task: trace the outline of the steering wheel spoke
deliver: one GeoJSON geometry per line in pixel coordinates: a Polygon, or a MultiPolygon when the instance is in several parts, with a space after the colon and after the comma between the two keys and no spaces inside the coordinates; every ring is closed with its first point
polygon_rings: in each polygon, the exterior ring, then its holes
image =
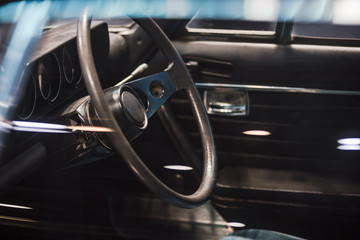
{"type": "Polygon", "coordinates": [[[127,85],[135,90],[140,96],[143,102],[146,109],[147,118],[149,119],[172,95],[176,90],[175,86],[168,72],[165,71],[160,73],[152,75],[139,79],[133,81],[126,84],[127,85]],[[141,91],[139,94],[139,90],[141,91]]]}

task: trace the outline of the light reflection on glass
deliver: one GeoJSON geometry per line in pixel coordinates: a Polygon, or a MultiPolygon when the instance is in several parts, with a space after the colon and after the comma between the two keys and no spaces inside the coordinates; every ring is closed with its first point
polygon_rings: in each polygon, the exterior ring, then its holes
{"type": "Polygon", "coordinates": [[[15,217],[8,216],[4,216],[0,215],[0,219],[15,221],[26,222],[37,222],[37,221],[30,219],[15,217]]]}
{"type": "Polygon", "coordinates": [[[269,131],[261,130],[247,130],[249,131],[245,131],[242,133],[246,135],[261,136],[267,136],[271,134],[269,131]]]}
{"type": "Polygon", "coordinates": [[[360,138],[343,138],[336,141],[340,144],[337,148],[337,149],[342,150],[354,150],[352,151],[360,150],[360,138]]]}
{"type": "Polygon", "coordinates": [[[19,209],[33,209],[33,208],[25,206],[16,205],[10,204],[0,203],[0,207],[16,208],[19,209]]]}
{"type": "Polygon", "coordinates": [[[113,132],[113,130],[109,128],[105,127],[95,126],[66,126],[66,128],[71,130],[74,131],[82,131],[99,132],[113,132]]]}
{"type": "Polygon", "coordinates": [[[333,15],[332,23],[337,24],[346,24],[351,25],[360,24],[360,16],[359,12],[360,8],[360,3],[359,1],[351,0],[345,0],[339,1],[339,0],[334,2],[333,15]]]}
{"type": "MultiPolygon", "coordinates": [[[[124,16],[128,16],[140,18],[148,16],[158,18],[191,18],[198,12],[200,18],[237,19],[244,19],[256,21],[275,21],[279,19],[283,21],[290,20],[299,19],[304,22],[327,22],[331,21],[337,24],[360,24],[360,18],[359,12],[360,4],[358,0],[335,0],[331,2],[327,0],[313,1],[295,0],[291,1],[273,0],[224,0],[220,1],[206,0],[184,0],[180,1],[164,0],[150,1],[152,0],[121,0],[123,1],[114,0],[76,1],[40,1],[45,3],[47,16],[52,19],[78,19],[86,8],[95,18],[111,18],[124,16]],[[306,6],[311,6],[311,12],[306,6]]],[[[19,20],[21,16],[29,10],[30,14],[35,11],[29,8],[30,2],[36,1],[22,1],[5,5],[0,8],[0,22],[15,22],[19,20]]],[[[45,6],[39,5],[38,9],[45,6]]]]}
{"type": "Polygon", "coordinates": [[[66,129],[66,127],[65,125],[55,124],[48,123],[36,122],[18,121],[13,121],[14,126],[29,128],[38,128],[55,129],[66,129]]]}
{"type": "Polygon", "coordinates": [[[238,228],[242,228],[246,226],[244,223],[236,222],[229,222],[228,221],[227,226],[238,228]]]}
{"type": "Polygon", "coordinates": [[[100,132],[113,132],[113,130],[109,128],[105,127],[97,126],[70,126],[58,124],[46,123],[38,122],[20,121],[16,121],[10,122],[0,121],[0,129],[9,130],[29,132],[55,133],[70,133],[76,131],[100,132]]]}
{"type": "Polygon", "coordinates": [[[0,100],[0,107],[8,108],[9,107],[9,103],[1,102],[0,100]]]}
{"type": "Polygon", "coordinates": [[[279,10],[280,4],[279,0],[245,0],[244,5],[244,16],[247,20],[260,21],[276,21],[279,14],[279,10]]]}
{"type": "Polygon", "coordinates": [[[15,131],[28,132],[32,132],[49,133],[70,133],[72,132],[64,130],[50,129],[34,128],[18,127],[13,127],[12,129],[15,131]]]}
{"type": "Polygon", "coordinates": [[[360,150],[360,145],[359,145],[353,144],[355,145],[339,145],[337,148],[337,149],[342,150],[360,150]]]}
{"type": "Polygon", "coordinates": [[[12,128],[12,125],[7,122],[3,121],[0,121],[0,131],[7,132],[12,128]]]}
{"type": "Polygon", "coordinates": [[[164,168],[172,170],[187,171],[193,170],[193,168],[189,166],[181,165],[167,165],[165,166],[164,167],[164,168]]]}
{"type": "Polygon", "coordinates": [[[348,145],[356,145],[360,144],[360,138],[344,138],[340,139],[337,141],[339,144],[348,145]]]}

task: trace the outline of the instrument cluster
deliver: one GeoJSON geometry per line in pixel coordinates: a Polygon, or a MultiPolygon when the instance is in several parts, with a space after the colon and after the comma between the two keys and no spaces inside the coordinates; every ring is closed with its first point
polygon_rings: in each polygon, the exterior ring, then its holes
{"type": "Polygon", "coordinates": [[[21,89],[25,89],[17,111],[17,115],[20,119],[25,120],[38,117],[44,113],[44,108],[48,109],[50,107],[68,96],[68,92],[72,92],[82,86],[82,76],[75,42],[71,42],[43,56],[37,60],[28,64],[22,75],[20,82],[21,89]]]}

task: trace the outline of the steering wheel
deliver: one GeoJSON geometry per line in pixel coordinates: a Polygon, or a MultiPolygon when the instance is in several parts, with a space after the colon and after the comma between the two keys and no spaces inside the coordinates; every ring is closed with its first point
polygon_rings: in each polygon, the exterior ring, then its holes
{"type": "MultiPolygon", "coordinates": [[[[214,142],[212,132],[208,118],[200,96],[190,75],[178,52],[165,34],[157,24],[151,19],[133,19],[152,39],[156,43],[167,59],[169,63],[169,67],[162,72],[139,80],[134,81],[134,86],[144,91],[148,98],[149,108],[145,114],[145,120],[140,112],[131,109],[132,107],[139,108],[139,103],[131,104],[127,106],[122,106],[125,110],[127,116],[134,120],[141,120],[138,129],[146,128],[147,119],[171,96],[173,92],[184,89],[187,93],[191,102],[191,107],[197,123],[200,133],[203,152],[203,160],[204,164],[201,183],[196,191],[188,196],[175,191],[170,188],[155,176],[143,162],[131,146],[126,136],[121,128],[113,111],[110,107],[100,83],[95,66],[91,46],[90,31],[91,18],[86,11],[79,19],[77,30],[78,31],[77,40],[77,45],[80,64],[85,84],[92,103],[98,115],[102,125],[114,131],[106,134],[113,147],[140,180],[161,199],[179,207],[186,208],[194,208],[199,206],[206,202],[209,198],[215,185],[217,170],[217,163],[214,142]],[[155,83],[155,94],[152,89],[155,83]],[[141,122],[146,122],[142,125],[141,126],[141,122]]],[[[125,100],[129,98],[133,99],[135,95],[126,93],[121,95],[118,100],[122,105],[126,105],[125,100]]],[[[132,87],[130,83],[126,87],[132,87]]],[[[117,92],[122,91],[117,88],[117,92]]]]}

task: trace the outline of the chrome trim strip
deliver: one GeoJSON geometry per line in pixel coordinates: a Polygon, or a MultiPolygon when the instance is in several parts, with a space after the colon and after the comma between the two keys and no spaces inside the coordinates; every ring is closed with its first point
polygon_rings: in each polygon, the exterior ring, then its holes
{"type": "Polygon", "coordinates": [[[252,85],[234,84],[212,83],[195,83],[196,87],[201,88],[206,88],[210,89],[217,88],[228,88],[241,90],[248,91],[254,91],[277,92],[283,92],[300,93],[321,94],[344,95],[360,95],[360,91],[338,90],[317,89],[307,88],[286,87],[282,86],[276,86],[256,85],[252,85]]]}
{"type": "Polygon", "coordinates": [[[275,36],[275,32],[273,31],[267,31],[247,30],[242,30],[222,29],[214,29],[198,28],[194,28],[186,27],[186,30],[190,33],[196,33],[213,34],[217,34],[236,35],[246,35],[265,36],[275,36]]]}

